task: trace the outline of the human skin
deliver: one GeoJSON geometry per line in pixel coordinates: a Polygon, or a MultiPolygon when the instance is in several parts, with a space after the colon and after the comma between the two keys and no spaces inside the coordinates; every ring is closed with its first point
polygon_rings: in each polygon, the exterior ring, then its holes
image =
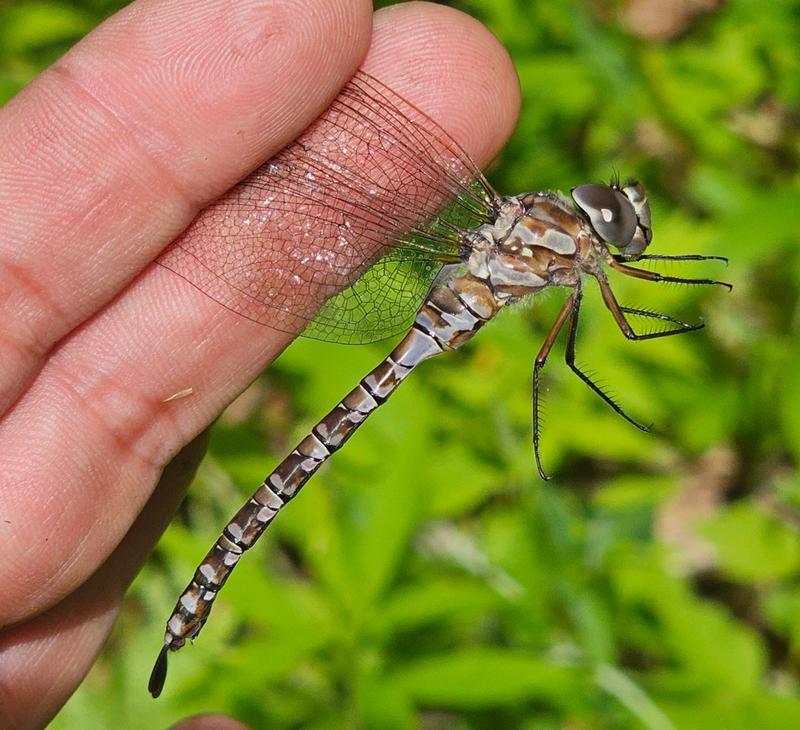
{"type": "MultiPolygon", "coordinates": [[[[41,727],[56,713],[85,676],[108,635],[129,584],[174,513],[203,450],[203,432],[220,412],[282,351],[294,336],[259,325],[227,310],[153,260],[211,202],[297,136],[327,105],[359,66],[380,79],[435,118],[482,166],[495,156],[513,129],[519,102],[517,77],[505,51],[482,24],[449,8],[426,3],[400,4],[374,14],[370,3],[357,0],[170,0],[139,0],[104,23],[0,110],[0,508],[3,554],[0,569],[0,727],[41,727]],[[166,400],[190,387],[192,396],[166,400]]],[[[230,719],[187,719],[180,728],[241,727],[230,719]]]]}

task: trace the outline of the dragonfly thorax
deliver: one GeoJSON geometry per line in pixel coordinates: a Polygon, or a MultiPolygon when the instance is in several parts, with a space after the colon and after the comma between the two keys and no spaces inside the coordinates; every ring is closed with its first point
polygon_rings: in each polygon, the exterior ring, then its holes
{"type": "Polygon", "coordinates": [[[531,193],[501,199],[494,220],[478,228],[471,243],[470,273],[489,282],[499,296],[513,299],[535,293],[548,285],[576,286],[581,272],[595,273],[601,260],[609,258],[608,245],[618,249],[625,259],[635,260],[640,257],[652,239],[650,208],[643,186],[635,181],[630,181],[623,186],[614,182],[610,185],[584,184],[572,189],[572,201],[553,192],[531,193]]]}
{"type": "Polygon", "coordinates": [[[570,202],[552,193],[534,193],[505,198],[494,221],[478,228],[468,263],[470,274],[489,282],[498,296],[515,299],[535,293],[549,285],[574,286],[586,261],[591,258],[593,231],[570,202]]]}

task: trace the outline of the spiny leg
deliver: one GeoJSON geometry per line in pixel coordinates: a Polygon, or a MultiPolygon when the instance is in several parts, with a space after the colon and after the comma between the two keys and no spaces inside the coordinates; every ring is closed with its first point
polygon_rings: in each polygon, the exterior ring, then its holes
{"type": "Polygon", "coordinates": [[[575,300],[580,298],[580,287],[579,284],[563,306],[542,345],[535,359],[533,374],[533,439],[536,464],[540,478],[546,481],[550,478],[544,470],[541,462],[540,449],[539,406],[539,376],[555,341],[567,318],[572,311],[575,300]]]}
{"type": "MultiPolygon", "coordinates": [[[[636,261],[650,260],[683,262],[686,261],[702,261],[715,260],[724,262],[726,265],[730,262],[727,257],[712,255],[689,254],[679,255],[642,254],[635,258],[636,261]]],[[[629,260],[619,254],[615,254],[612,258],[619,263],[625,263],[629,260]]]]}
{"type": "Polygon", "coordinates": [[[700,323],[693,325],[681,321],[662,313],[649,310],[620,306],[620,310],[624,313],[669,322],[678,326],[677,331],[671,331],[675,334],[682,332],[687,332],[696,331],[704,328],[705,324],[701,321],[700,323]]]}
{"type": "Polygon", "coordinates": [[[696,325],[689,325],[664,315],[620,306],[615,297],[608,282],[603,275],[596,275],[604,302],[614,318],[619,328],[628,339],[635,340],[644,340],[680,334],[697,330],[704,327],[703,323],[696,325]],[[651,317],[675,323],[678,327],[658,332],[640,334],[636,333],[625,317],[626,312],[639,315],[651,317]]]}
{"type": "MultiPolygon", "coordinates": [[[[572,307],[565,358],[566,363],[575,374],[608,405],[618,414],[635,427],[645,432],[649,431],[649,427],[640,423],[628,415],[616,401],[606,393],[583,372],[575,363],[576,343],[580,306],[582,298],[581,288],[577,288],[572,307]]],[[[630,310],[635,313],[640,310],[630,310]]]]}
{"type": "Polygon", "coordinates": [[[636,268],[620,262],[613,256],[609,256],[608,261],[611,268],[625,275],[650,281],[681,283],[693,285],[718,285],[726,287],[730,291],[734,287],[729,283],[711,279],[699,278],[695,279],[669,276],[655,272],[636,268]]]}
{"type": "MultiPolygon", "coordinates": [[[[539,376],[554,343],[567,318],[570,317],[570,322],[565,360],[570,368],[598,395],[616,412],[633,425],[645,432],[650,429],[632,418],[575,364],[576,341],[579,313],[582,300],[582,291],[579,284],[564,305],[540,349],[535,361],[533,377],[533,435],[535,456],[538,473],[543,480],[550,480],[543,468],[540,453],[539,376]]],[[[627,307],[619,307],[620,311],[643,316],[656,318],[679,325],[681,332],[703,328],[703,325],[689,325],[666,315],[627,307]]]]}

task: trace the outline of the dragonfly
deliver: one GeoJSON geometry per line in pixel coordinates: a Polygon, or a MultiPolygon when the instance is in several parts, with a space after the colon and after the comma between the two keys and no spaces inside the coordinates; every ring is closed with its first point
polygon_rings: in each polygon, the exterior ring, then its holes
{"type": "Polygon", "coordinates": [[[277,330],[340,343],[366,343],[406,333],[392,352],[331,410],[269,475],[227,524],[175,605],[148,685],[151,695],[158,698],[166,680],[168,655],[199,635],[218,595],[240,559],[318,469],[424,360],[463,346],[503,309],[554,286],[571,290],[533,362],[532,436],[538,474],[547,480],[540,453],[540,375],[560,331],[567,328],[565,358],[567,366],[613,410],[642,431],[648,427],[633,418],[576,364],[576,341],[585,280],[596,280],[606,306],[626,339],[641,340],[682,334],[703,328],[654,311],[620,306],[612,291],[606,271],[654,282],[733,287],[716,279],[672,277],[630,264],[642,261],[698,261],[725,257],[697,255],[668,256],[645,253],[652,239],[650,205],[643,185],[637,181],[579,184],[569,194],[537,192],[506,196],[497,193],[468,154],[433,120],[373,76],[358,71],[325,113],[302,135],[208,209],[162,255],[158,262],[236,313],[277,330]],[[658,322],[657,330],[638,334],[629,321],[634,316],[658,322]]]}

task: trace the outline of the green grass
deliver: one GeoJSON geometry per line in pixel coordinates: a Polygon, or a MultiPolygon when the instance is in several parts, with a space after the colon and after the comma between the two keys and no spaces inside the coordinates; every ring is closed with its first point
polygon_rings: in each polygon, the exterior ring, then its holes
{"type": "MultiPolygon", "coordinates": [[[[800,726],[800,537],[800,406],[798,315],[800,207],[800,1],[728,0],[724,9],[690,22],[673,41],[645,40],[621,20],[626,4],[471,0],[456,4],[486,22],[509,48],[520,74],[524,98],[520,127],[488,177],[501,191],[560,188],[621,173],[645,180],[654,208],[655,252],[727,254],[734,292],[663,287],[632,281],[614,282],[621,301],[708,322],[705,331],[663,341],[630,343],[621,336],[591,286],[582,316],[579,358],[609,386],[633,415],[656,424],[654,434],[641,434],[613,414],[561,364],[558,349],[547,366],[544,458],[555,479],[545,485],[536,478],[530,442],[530,376],[532,359],[564,296],[558,291],[519,312],[508,312],[462,351],[425,364],[309,485],[237,570],[200,641],[173,658],[167,693],[156,703],[145,692],[146,679],[172,602],[228,515],[307,429],[389,350],[389,344],[353,348],[300,340],[265,374],[235,418],[222,418],[181,518],[165,533],[155,561],[138,577],[107,652],[52,727],[157,727],[198,711],[226,711],[255,727],[476,728],[784,728],[800,726]]],[[[0,9],[0,93],[11,94],[113,8],[108,2],[15,3],[0,9]]],[[[669,272],[719,276],[716,265],[688,264],[669,272]]]]}

